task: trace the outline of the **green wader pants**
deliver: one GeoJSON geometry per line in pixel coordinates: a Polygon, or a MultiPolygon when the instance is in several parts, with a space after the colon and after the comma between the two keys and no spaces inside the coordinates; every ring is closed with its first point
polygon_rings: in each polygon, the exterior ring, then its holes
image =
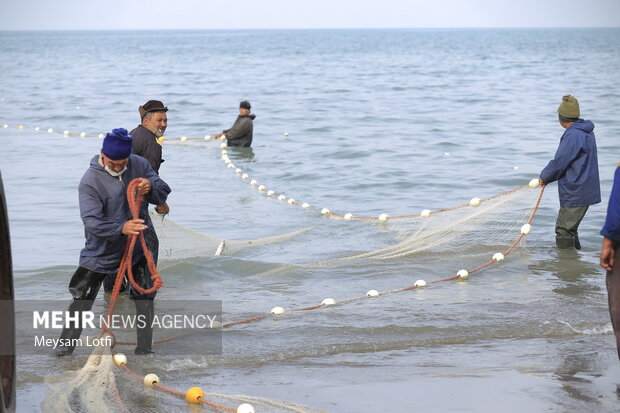
{"type": "Polygon", "coordinates": [[[559,248],[575,248],[579,250],[582,248],[578,237],[578,227],[588,209],[588,205],[582,207],[560,207],[556,223],[555,231],[556,233],[556,246],[559,248]]]}

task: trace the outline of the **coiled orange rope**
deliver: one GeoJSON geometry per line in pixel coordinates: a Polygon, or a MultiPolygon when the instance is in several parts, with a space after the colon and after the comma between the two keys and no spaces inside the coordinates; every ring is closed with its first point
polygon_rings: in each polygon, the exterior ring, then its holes
{"type": "MultiPolygon", "coordinates": [[[[147,246],[144,235],[141,231],[138,235],[128,235],[125,249],[117,274],[113,290],[110,299],[107,317],[110,320],[114,312],[115,305],[125,276],[127,277],[132,287],[142,294],[149,294],[154,292],[163,286],[163,282],[157,271],[156,265],[152,256],[147,246]],[[151,278],[154,282],[153,287],[149,289],[145,289],[138,285],[135,281],[132,270],[132,259],[136,241],[138,236],[146,259],[148,268],[151,274],[151,278]]],[[[133,219],[138,219],[144,196],[139,194],[138,187],[142,178],[136,178],[129,183],[126,193],[128,202],[133,219]]],[[[115,339],[114,335],[107,324],[104,325],[102,333],[108,333],[115,339]]]]}

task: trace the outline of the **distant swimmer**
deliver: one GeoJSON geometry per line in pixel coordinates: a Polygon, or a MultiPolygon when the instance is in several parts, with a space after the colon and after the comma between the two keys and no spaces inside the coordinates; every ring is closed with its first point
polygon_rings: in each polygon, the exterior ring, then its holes
{"type": "MultiPolygon", "coordinates": [[[[614,175],[614,179],[612,189],[609,200],[605,223],[600,233],[604,236],[600,257],[600,265],[607,271],[606,276],[606,285],[608,293],[608,301],[609,309],[613,330],[615,335],[618,355],[620,359],[620,264],[617,263],[620,256],[620,165],[619,163],[614,175]]],[[[616,391],[620,393],[620,386],[619,384],[616,391]]]]}
{"type": "Polygon", "coordinates": [[[214,138],[217,139],[225,135],[227,141],[227,145],[231,147],[251,147],[253,136],[253,120],[255,119],[256,115],[250,113],[251,109],[251,104],[247,101],[241,101],[239,107],[239,115],[231,128],[215,135],[214,138]]]}
{"type": "MultiPolygon", "coordinates": [[[[84,311],[90,311],[103,281],[110,274],[116,274],[125,250],[128,235],[135,235],[141,232],[147,235],[153,228],[148,212],[148,203],[158,205],[165,203],[168,195],[172,191],[153,169],[145,158],[131,154],[132,146],[132,139],[125,129],[119,128],[106,135],[100,154],[93,157],[79,184],[79,205],[86,240],[85,245],[80,254],[79,265],[69,283],[69,290],[73,298],[68,310],[73,320],[82,320],[84,311]],[[127,185],[136,178],[141,178],[137,190],[146,197],[140,208],[140,219],[133,219],[126,195],[127,185]]],[[[144,321],[137,329],[137,341],[136,354],[151,353],[152,339],[152,321],[154,317],[154,307],[153,303],[156,293],[142,294],[129,284],[129,295],[135,304],[137,316],[144,321]]],[[[140,243],[137,241],[132,262],[133,278],[142,289],[151,289],[154,282],[148,274],[146,259],[140,243]]],[[[75,321],[63,329],[55,352],[59,357],[72,354],[82,331],[82,323],[75,321]]]]}
{"type": "Polygon", "coordinates": [[[558,187],[560,206],[555,228],[556,236],[556,244],[558,248],[572,248],[581,249],[578,233],[578,228],[589,206],[600,202],[601,198],[596,143],[593,131],[594,125],[591,121],[580,118],[579,104],[576,98],[570,95],[564,95],[557,111],[560,125],[566,130],[562,136],[554,158],[548,164],[540,173],[540,182],[543,186],[558,180],[558,187]]]}

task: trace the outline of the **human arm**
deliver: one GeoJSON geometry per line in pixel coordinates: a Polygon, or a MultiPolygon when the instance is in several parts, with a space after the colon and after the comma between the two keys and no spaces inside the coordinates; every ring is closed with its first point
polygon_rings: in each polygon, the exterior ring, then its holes
{"type": "Polygon", "coordinates": [[[620,167],[618,167],[615,172],[613,185],[609,200],[605,223],[600,232],[603,237],[603,243],[600,258],[600,265],[605,269],[609,271],[614,264],[615,258],[615,252],[616,240],[620,240],[620,167]]]}
{"type": "Polygon", "coordinates": [[[251,120],[247,117],[239,117],[234,123],[230,129],[222,131],[226,135],[226,140],[234,140],[244,136],[249,133],[252,127],[251,120]]]}
{"type": "Polygon", "coordinates": [[[542,182],[545,185],[558,180],[564,175],[571,165],[573,161],[577,158],[583,149],[579,135],[571,130],[567,130],[560,141],[554,157],[541,172],[539,178],[542,182]]]}

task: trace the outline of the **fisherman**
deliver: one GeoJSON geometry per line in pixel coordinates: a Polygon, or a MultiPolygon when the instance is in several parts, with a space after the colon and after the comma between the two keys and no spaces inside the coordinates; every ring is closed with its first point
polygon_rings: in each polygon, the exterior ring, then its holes
{"type": "MultiPolygon", "coordinates": [[[[73,299],[68,311],[76,318],[82,320],[81,312],[90,310],[102,283],[106,276],[117,273],[125,248],[128,235],[137,235],[141,232],[147,235],[152,229],[152,223],[148,214],[148,204],[160,205],[164,203],[171,190],[152,168],[146,159],[132,154],[132,138],[125,129],[119,128],[106,135],[100,154],[93,157],[79,184],[79,197],[80,213],[85,229],[85,246],[80,253],[79,266],[70,280],[69,289],[73,299]],[[139,193],[145,196],[138,219],[133,219],[127,199],[126,192],[127,185],[135,178],[140,178],[138,189],[139,193]]],[[[139,319],[146,322],[138,324],[136,354],[152,353],[152,321],[154,317],[154,300],[156,293],[142,294],[129,285],[129,296],[134,302],[139,319]]],[[[146,259],[139,241],[135,248],[132,263],[133,276],[137,284],[144,289],[152,289],[153,281],[148,275],[146,259]]],[[[59,343],[54,352],[59,356],[65,356],[73,353],[75,346],[69,343],[75,343],[81,334],[82,326],[77,323],[62,330],[59,343]]]]}
{"type": "Polygon", "coordinates": [[[227,146],[232,147],[251,147],[253,136],[253,120],[255,119],[256,115],[250,113],[251,109],[251,104],[247,101],[241,101],[239,107],[239,115],[231,128],[223,131],[215,135],[214,138],[218,139],[224,135],[227,141],[227,146]]]}
{"type": "MultiPolygon", "coordinates": [[[[162,147],[157,138],[162,138],[167,127],[167,117],[166,113],[168,110],[161,101],[154,100],[150,100],[138,108],[139,114],[141,118],[141,124],[131,131],[130,134],[133,138],[132,153],[146,158],[156,173],[159,173],[159,168],[164,161],[162,158],[162,147]]],[[[153,228],[147,235],[146,240],[152,253],[156,265],[158,261],[159,241],[156,233],[153,228]]],[[[104,291],[111,292],[113,288],[115,280],[115,276],[108,276],[104,282],[104,291]]],[[[171,212],[168,205],[165,201],[163,204],[155,206],[155,211],[160,214],[165,215],[171,212]]],[[[127,286],[126,281],[121,288],[121,291],[126,291],[127,286]]]]}
{"type": "Polygon", "coordinates": [[[565,129],[554,157],[540,173],[540,185],[547,185],[558,180],[558,186],[560,206],[555,228],[556,236],[556,244],[558,248],[572,248],[581,249],[578,233],[578,227],[590,205],[596,204],[601,201],[596,142],[593,131],[594,125],[591,121],[580,118],[579,104],[576,98],[570,95],[564,95],[557,111],[560,125],[565,129]]]}
{"type": "MultiPolygon", "coordinates": [[[[609,200],[605,224],[600,232],[603,237],[602,247],[600,257],[600,265],[607,271],[606,276],[606,283],[608,294],[608,301],[609,309],[612,325],[616,339],[617,351],[620,359],[620,266],[616,260],[620,255],[620,163],[615,172],[613,185],[609,200]]],[[[616,389],[620,394],[620,384],[616,389]]]]}

